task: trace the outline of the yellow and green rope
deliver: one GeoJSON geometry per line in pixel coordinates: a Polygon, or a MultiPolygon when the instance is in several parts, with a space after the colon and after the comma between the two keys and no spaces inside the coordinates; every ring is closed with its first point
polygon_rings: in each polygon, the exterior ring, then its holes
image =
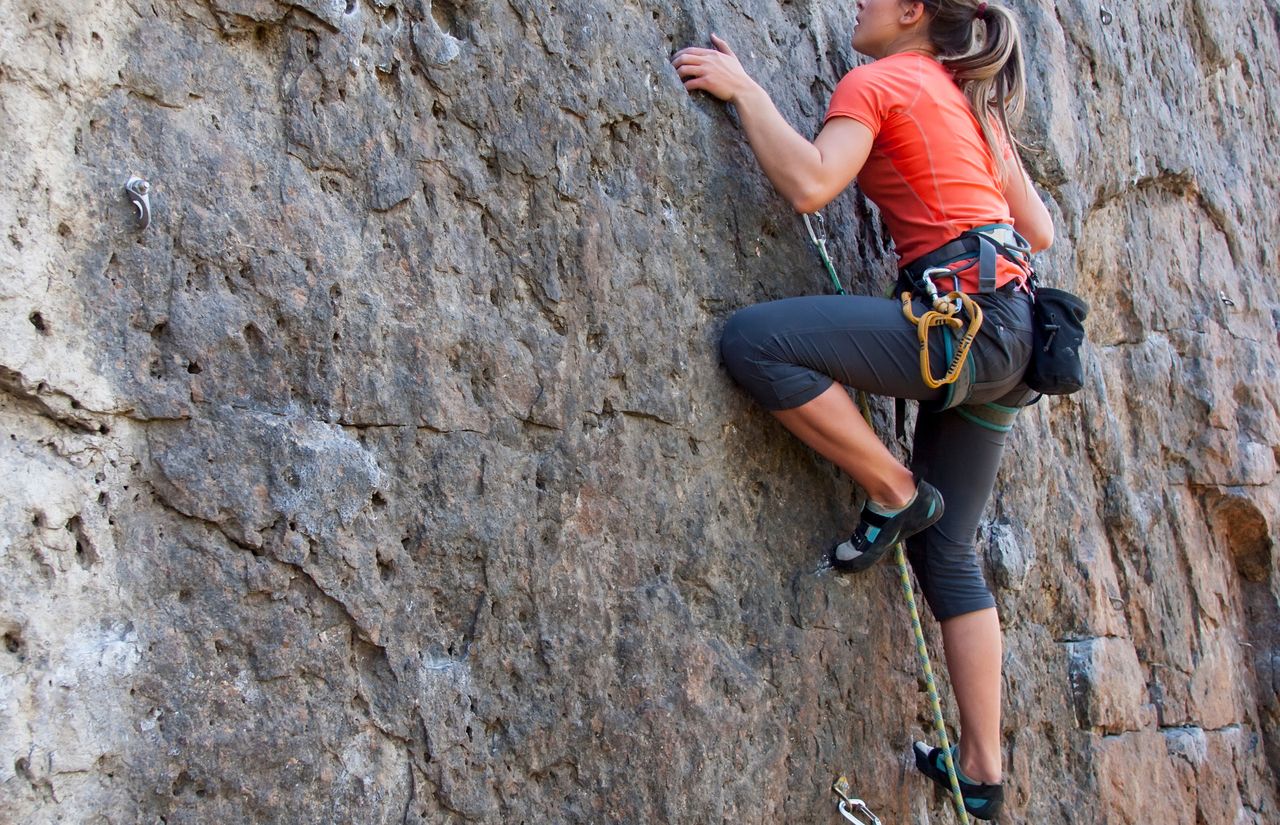
{"type": "Polygon", "coordinates": [[[901,586],[908,606],[918,657],[921,663],[935,728],[939,739],[952,792],[952,796],[960,821],[968,825],[969,821],[952,756],[938,692],[915,599],[903,543],[899,542],[895,547],[895,557],[901,586]]]}

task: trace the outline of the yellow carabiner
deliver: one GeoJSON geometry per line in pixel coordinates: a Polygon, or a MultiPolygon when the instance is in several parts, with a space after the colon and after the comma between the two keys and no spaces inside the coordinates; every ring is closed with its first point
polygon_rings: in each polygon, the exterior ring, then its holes
{"type": "Polygon", "coordinates": [[[983,317],[981,308],[964,293],[955,291],[934,299],[934,308],[917,317],[913,311],[910,292],[904,291],[901,295],[904,316],[917,327],[920,352],[921,376],[926,386],[935,389],[956,381],[973,342],[982,323],[983,317]],[[957,302],[969,316],[970,322],[960,341],[944,376],[940,380],[933,377],[929,361],[928,336],[930,328],[937,326],[945,326],[958,331],[964,327],[963,321],[958,315],[957,302]]]}

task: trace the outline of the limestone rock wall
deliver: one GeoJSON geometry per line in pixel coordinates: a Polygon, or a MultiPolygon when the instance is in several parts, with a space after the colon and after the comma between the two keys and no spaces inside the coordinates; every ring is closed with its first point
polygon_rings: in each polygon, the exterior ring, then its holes
{"type": "MultiPolygon", "coordinates": [[[[908,744],[928,729],[906,620],[889,565],[850,582],[812,574],[822,548],[852,525],[856,490],[750,403],[718,367],[717,332],[736,307],[826,288],[796,218],[766,184],[725,107],[684,93],[666,60],[674,49],[721,32],[802,131],[815,129],[834,83],[849,66],[853,3],[556,0],[207,0],[187,3],[2,0],[0,77],[0,822],[297,822],[836,822],[830,780],[845,772],[886,822],[952,821],[945,802],[907,767],[908,744]],[[152,225],[139,231],[121,187],[132,173],[151,181],[152,225]]],[[[1026,160],[1054,215],[1059,239],[1041,268],[1093,304],[1088,389],[1024,412],[980,537],[1005,626],[1009,823],[1276,823],[1280,766],[1279,387],[1275,136],[1280,133],[1280,13],[1271,1],[1018,2],[1031,48],[1026,160]]],[[[879,289],[894,263],[875,209],[851,192],[827,210],[838,266],[857,290],[879,289]]]]}

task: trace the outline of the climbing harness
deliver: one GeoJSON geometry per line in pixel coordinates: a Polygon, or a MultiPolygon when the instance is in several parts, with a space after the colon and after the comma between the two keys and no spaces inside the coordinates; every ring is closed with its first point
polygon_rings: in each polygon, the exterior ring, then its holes
{"type": "Polygon", "coordinates": [[[882,825],[880,820],[870,809],[863,800],[851,796],[851,789],[846,777],[842,776],[834,783],[832,789],[840,798],[838,809],[843,818],[856,825],[882,825]],[[869,818],[866,822],[858,818],[859,814],[869,818]]]}
{"type": "Polygon", "coordinates": [[[811,213],[819,227],[816,232],[810,218],[810,214],[803,214],[803,220],[810,239],[814,246],[838,294],[842,295],[846,294],[840,282],[826,248],[827,239],[825,233],[825,220],[820,212],[811,213]]]}
{"type": "MultiPolygon", "coordinates": [[[[904,316],[917,327],[920,347],[922,381],[932,390],[947,386],[947,392],[938,409],[948,409],[962,405],[968,395],[973,375],[972,362],[968,363],[969,372],[964,372],[970,348],[982,324],[982,308],[959,288],[959,273],[977,266],[978,295],[997,293],[998,258],[1003,257],[1019,266],[1026,275],[1014,288],[1027,288],[1031,275],[1029,243],[1009,224],[988,224],[965,231],[960,236],[901,268],[896,289],[901,296],[904,316]],[[942,378],[935,378],[929,366],[928,332],[934,326],[946,326],[957,334],[944,336],[944,348],[949,364],[942,378]],[[910,304],[913,295],[922,297],[932,308],[917,318],[910,304]],[[944,296],[940,296],[933,278],[949,277],[956,288],[944,296]],[[964,261],[970,261],[958,269],[951,268],[964,261]],[[967,330],[961,313],[969,318],[967,330]]],[[[905,437],[901,408],[897,414],[899,438],[905,437]]]]}
{"type": "Polygon", "coordinates": [[[920,276],[928,301],[934,307],[917,317],[912,308],[912,291],[902,291],[901,296],[903,313],[907,320],[916,325],[920,347],[921,378],[928,388],[936,389],[956,381],[968,355],[971,346],[982,324],[983,316],[981,308],[963,292],[957,290],[947,293],[945,297],[940,296],[932,279],[934,275],[953,276],[952,271],[944,267],[929,268],[920,276]],[[935,379],[930,368],[928,334],[931,327],[946,326],[958,332],[965,327],[959,315],[962,310],[969,316],[969,323],[952,356],[943,378],[935,379]]]}

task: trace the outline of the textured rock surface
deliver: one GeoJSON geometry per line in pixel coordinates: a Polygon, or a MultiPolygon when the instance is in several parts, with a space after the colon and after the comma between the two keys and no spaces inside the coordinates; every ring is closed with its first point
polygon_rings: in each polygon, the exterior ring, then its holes
{"type": "MultiPolygon", "coordinates": [[[[718,367],[715,342],[726,315],[749,302],[820,290],[824,281],[793,217],[761,176],[724,106],[686,95],[665,63],[674,48],[722,32],[801,129],[815,128],[833,84],[848,66],[853,3],[220,0],[105,4],[5,0],[0,40],[0,563],[0,820],[16,822],[836,822],[828,783],[844,771],[886,822],[951,821],[945,805],[904,762],[927,722],[904,614],[888,567],[847,583],[812,575],[819,549],[850,525],[855,490],[749,403],[718,367]],[[152,181],[153,226],[137,232],[121,186],[134,172],[152,181]]],[[[1043,269],[1093,303],[1089,388],[1024,413],[981,536],[1005,625],[1009,821],[1043,823],[1275,823],[1280,762],[1280,533],[1276,158],[1280,111],[1280,19],[1272,4],[1166,0],[1113,7],[1017,2],[1033,45],[1026,159],[1055,216],[1059,239],[1043,269]]],[[[838,264],[860,290],[876,289],[893,267],[881,223],[862,198],[849,193],[829,209],[838,264]]]]}

